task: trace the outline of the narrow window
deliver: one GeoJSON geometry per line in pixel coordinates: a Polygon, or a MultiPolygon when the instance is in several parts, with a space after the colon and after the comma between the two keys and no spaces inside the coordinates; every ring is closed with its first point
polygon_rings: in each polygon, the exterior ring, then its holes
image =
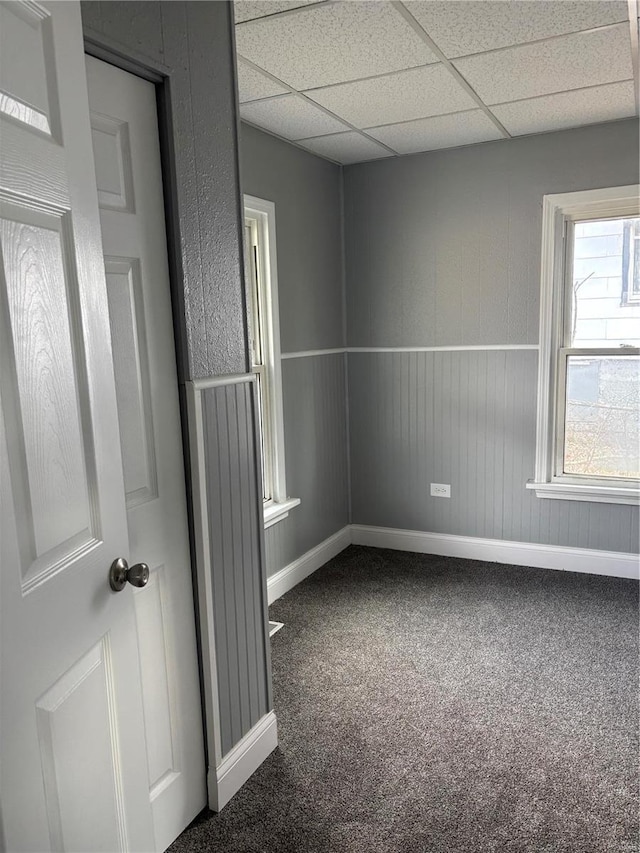
{"type": "Polygon", "coordinates": [[[265,528],[286,517],[290,510],[301,502],[296,498],[289,498],[286,485],[283,412],[277,281],[277,263],[275,233],[275,206],[272,202],[245,195],[244,200],[244,245],[251,362],[251,369],[255,377],[258,420],[262,463],[262,484],[265,528]]]}

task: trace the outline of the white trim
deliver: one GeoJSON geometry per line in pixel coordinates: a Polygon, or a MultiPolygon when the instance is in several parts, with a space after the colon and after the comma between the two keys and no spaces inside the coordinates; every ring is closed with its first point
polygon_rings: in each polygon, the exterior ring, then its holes
{"type": "Polygon", "coordinates": [[[272,502],[267,505],[263,505],[263,515],[264,529],[267,529],[276,523],[282,520],[288,516],[290,510],[299,505],[302,501],[298,498],[294,498],[279,502],[272,502]]]}
{"type": "Polygon", "coordinates": [[[637,579],[640,557],[635,554],[500,540],[360,525],[351,525],[352,544],[431,554],[541,568],[637,579]]]}
{"type": "Polygon", "coordinates": [[[228,374],[192,380],[188,383],[195,389],[199,391],[208,389],[209,388],[255,381],[255,376],[252,372],[245,374],[228,374]]]}
{"type": "Polygon", "coordinates": [[[346,526],[267,579],[268,604],[272,603],[298,584],[351,544],[351,531],[349,526],[346,526]]]}
{"type": "Polygon", "coordinates": [[[198,598],[203,685],[209,765],[214,767],[219,763],[222,753],[220,730],[220,722],[212,579],[209,533],[209,515],[206,485],[205,454],[201,388],[193,381],[186,381],[190,455],[190,467],[192,482],[195,557],[198,598]]]}
{"type": "Polygon", "coordinates": [[[352,353],[370,353],[387,352],[391,353],[412,352],[436,352],[479,351],[502,351],[539,350],[539,344],[519,344],[515,345],[501,344],[494,345],[464,345],[442,346],[413,346],[391,347],[349,347],[300,351],[280,354],[282,359],[291,359],[335,354],[352,353]]]}
{"type": "Polygon", "coordinates": [[[272,711],[260,719],[252,728],[224,758],[216,768],[210,768],[208,775],[209,807],[215,812],[219,812],[240,789],[278,745],[276,714],[272,711]]]}
{"type": "Polygon", "coordinates": [[[337,354],[344,354],[348,351],[343,346],[342,348],[322,349],[284,353],[280,354],[282,359],[290,359],[310,357],[337,354]]]}
{"type": "Polygon", "coordinates": [[[558,194],[545,194],[544,199],[552,209],[558,210],[571,219],[592,218],[604,218],[608,216],[616,216],[637,215],[640,185],[627,185],[616,187],[580,191],[558,194]]]}
{"type": "Polygon", "coordinates": [[[622,487],[603,486],[579,483],[579,484],[560,482],[538,482],[528,481],[525,488],[534,490],[538,498],[585,501],[599,503],[609,503],[640,506],[640,490],[622,487]]]}
{"type": "Polygon", "coordinates": [[[270,428],[272,443],[272,497],[277,504],[287,500],[285,462],[284,424],[281,362],[278,287],[278,274],[276,236],[275,204],[271,201],[244,194],[243,199],[243,215],[259,220],[265,258],[267,262],[261,270],[264,277],[263,285],[266,297],[263,305],[266,315],[267,339],[263,356],[267,369],[269,381],[269,410],[267,414],[270,419],[270,428]]]}
{"type": "Polygon", "coordinates": [[[353,524],[345,527],[267,579],[268,601],[269,605],[289,591],[351,544],[356,544],[388,549],[456,557],[523,566],[637,579],[640,556],[635,554],[473,537],[353,524]]]}
{"type": "Polygon", "coordinates": [[[348,347],[346,351],[350,353],[405,352],[446,352],[469,351],[498,351],[521,350],[538,350],[538,344],[506,345],[499,344],[495,345],[475,345],[433,346],[415,346],[393,347],[348,347]]]}
{"type": "Polygon", "coordinates": [[[565,282],[566,223],[576,219],[637,214],[640,185],[627,186],[548,195],[543,196],[540,315],[540,355],[538,365],[538,380],[535,473],[533,483],[526,484],[528,488],[534,488],[538,497],[573,500],[592,500],[597,502],[636,503],[634,486],[610,489],[606,499],[602,490],[603,484],[592,484],[586,479],[577,487],[558,489],[553,481],[558,440],[557,434],[558,406],[558,363],[560,348],[564,346],[563,329],[565,282]]]}

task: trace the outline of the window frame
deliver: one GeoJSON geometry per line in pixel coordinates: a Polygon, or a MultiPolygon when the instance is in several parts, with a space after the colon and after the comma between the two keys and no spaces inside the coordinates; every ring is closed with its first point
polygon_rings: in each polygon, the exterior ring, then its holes
{"type": "Polygon", "coordinates": [[[639,481],[598,478],[591,475],[577,476],[558,474],[558,461],[564,450],[566,364],[570,355],[585,354],[640,355],[640,348],[567,348],[567,325],[570,321],[569,302],[570,290],[566,283],[573,267],[571,259],[573,223],[577,220],[634,217],[640,216],[640,185],[546,195],[543,198],[540,320],[535,479],[525,484],[540,498],[561,499],[636,505],[640,504],[639,481]]]}
{"type": "Polygon", "coordinates": [[[254,289],[250,280],[246,282],[247,296],[247,311],[251,345],[250,349],[251,371],[256,377],[256,391],[260,398],[258,402],[262,410],[263,433],[261,437],[263,446],[262,465],[265,472],[265,482],[269,484],[270,497],[263,499],[264,529],[287,517],[291,509],[301,503],[299,498],[288,498],[286,483],[284,429],[278,291],[275,207],[273,202],[244,193],[243,200],[243,241],[246,254],[246,227],[249,223],[257,234],[257,280],[256,285],[260,330],[261,365],[254,364],[254,345],[253,340],[255,320],[254,289]]]}
{"type": "Polygon", "coordinates": [[[625,238],[634,247],[630,251],[630,262],[627,269],[623,271],[623,284],[621,300],[621,306],[637,306],[640,302],[640,228],[636,234],[631,227],[631,222],[625,229],[625,238]],[[638,280],[638,289],[633,287],[638,280]]]}

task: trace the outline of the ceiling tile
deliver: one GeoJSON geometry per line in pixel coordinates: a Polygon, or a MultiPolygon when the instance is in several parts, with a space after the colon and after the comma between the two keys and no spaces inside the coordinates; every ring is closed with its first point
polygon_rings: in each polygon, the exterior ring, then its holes
{"type": "Polygon", "coordinates": [[[235,0],[234,4],[234,12],[236,24],[246,21],[275,14],[280,12],[315,4],[319,2],[325,2],[325,0],[235,0]]]}
{"type": "Polygon", "coordinates": [[[328,135],[317,138],[298,141],[300,145],[321,156],[346,164],[360,162],[392,156],[390,152],[381,146],[356,132],[328,135]]]}
{"type": "Polygon", "coordinates": [[[240,105],[240,111],[242,118],[249,122],[288,139],[294,140],[338,132],[346,130],[346,126],[298,96],[292,94],[240,105]]]}
{"type": "Polygon", "coordinates": [[[286,93],[288,90],[280,84],[275,82],[268,77],[239,60],[237,64],[239,95],[240,103],[256,100],[286,93]]]}
{"type": "Polygon", "coordinates": [[[634,88],[632,80],[606,85],[545,96],[492,107],[492,111],[512,135],[518,135],[555,130],[608,121],[635,115],[634,88]]]}
{"type": "Polygon", "coordinates": [[[358,127],[395,123],[424,117],[476,108],[476,103],[471,97],[456,81],[443,65],[437,64],[367,80],[354,82],[308,92],[308,96],[358,127]]]}
{"type": "Polygon", "coordinates": [[[502,138],[501,134],[482,110],[475,110],[466,112],[418,120],[401,124],[369,129],[368,134],[385,143],[400,154],[405,154],[488,141],[502,138]]]}
{"type": "Polygon", "coordinates": [[[598,30],[570,35],[530,45],[515,47],[454,61],[455,65],[487,105],[624,80],[632,77],[629,23],[598,30]]]}
{"type": "Polygon", "coordinates": [[[237,52],[297,90],[313,88],[418,66],[437,61],[435,56],[406,20],[388,2],[351,0],[346,2],[313,6],[295,14],[260,19],[236,26],[237,52]]]}
{"type": "Polygon", "coordinates": [[[561,0],[519,0],[515,2],[500,0],[469,0],[424,2],[424,0],[408,0],[405,5],[447,57],[455,57],[518,44],[621,22],[628,21],[628,5],[626,0],[561,0]]]}

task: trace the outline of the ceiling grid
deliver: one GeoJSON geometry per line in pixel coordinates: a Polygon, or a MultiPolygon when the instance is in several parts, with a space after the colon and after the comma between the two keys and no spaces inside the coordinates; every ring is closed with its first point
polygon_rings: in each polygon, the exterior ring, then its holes
{"type": "Polygon", "coordinates": [[[242,119],[330,160],[345,164],[610,121],[638,115],[638,0],[343,0],[235,0],[240,108],[242,119]]]}

